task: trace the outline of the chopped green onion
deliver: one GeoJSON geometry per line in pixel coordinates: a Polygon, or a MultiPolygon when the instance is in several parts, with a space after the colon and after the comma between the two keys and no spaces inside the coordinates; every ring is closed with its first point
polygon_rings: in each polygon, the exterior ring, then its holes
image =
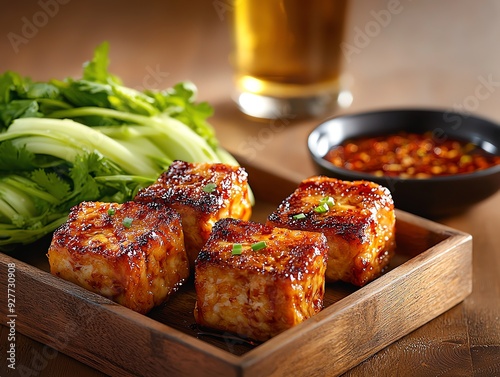
{"type": "Polygon", "coordinates": [[[334,198],[330,196],[325,196],[327,197],[323,197],[320,201],[320,204],[324,204],[326,203],[330,208],[335,205],[335,203],[334,198]]]}
{"type": "Polygon", "coordinates": [[[113,208],[109,208],[107,212],[109,216],[111,216],[115,214],[116,212],[117,211],[113,208]]]}
{"type": "Polygon", "coordinates": [[[216,184],[214,183],[210,183],[206,184],[203,188],[203,191],[207,193],[210,193],[214,191],[216,187],[216,184]]]}
{"type": "Polygon", "coordinates": [[[242,244],[236,243],[234,243],[232,249],[232,255],[240,255],[242,252],[242,244]]]}
{"type": "Polygon", "coordinates": [[[329,211],[329,207],[327,203],[326,202],[314,208],[314,211],[318,213],[325,213],[329,211]]]}
{"type": "Polygon", "coordinates": [[[304,213],[298,213],[300,214],[293,215],[293,217],[292,218],[296,220],[298,219],[302,219],[306,217],[304,213]]]}
{"type": "Polygon", "coordinates": [[[266,248],[266,246],[267,246],[265,241],[260,241],[251,245],[252,250],[257,251],[266,248]]]}
{"type": "Polygon", "coordinates": [[[125,217],[122,223],[126,228],[130,228],[132,224],[133,220],[133,219],[129,217],[125,217]]]}

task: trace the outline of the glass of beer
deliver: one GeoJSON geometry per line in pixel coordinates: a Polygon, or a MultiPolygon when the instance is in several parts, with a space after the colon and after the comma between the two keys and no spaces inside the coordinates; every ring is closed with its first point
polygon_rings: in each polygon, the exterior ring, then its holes
{"type": "Polygon", "coordinates": [[[341,56],[341,46],[347,9],[347,0],[234,0],[233,41],[234,45],[231,60],[235,70],[236,95],[235,100],[242,112],[260,118],[268,118],[318,116],[337,106],[337,99],[340,92],[341,56]]]}

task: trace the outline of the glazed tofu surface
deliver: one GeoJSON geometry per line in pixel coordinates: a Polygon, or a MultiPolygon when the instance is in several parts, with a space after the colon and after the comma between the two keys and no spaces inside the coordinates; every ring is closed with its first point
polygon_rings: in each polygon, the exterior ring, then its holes
{"type": "Polygon", "coordinates": [[[199,252],[209,236],[213,226],[218,219],[229,217],[247,220],[251,217],[251,203],[249,197],[247,174],[243,168],[220,163],[192,163],[181,161],[174,161],[166,172],[162,174],[154,184],[139,191],[134,200],[145,203],[154,202],[163,204],[178,211],[181,215],[184,232],[186,248],[191,267],[194,267],[194,262],[199,252]]]}
{"type": "Polygon", "coordinates": [[[322,232],[328,239],[329,248],[326,278],[327,282],[342,281],[361,286],[378,277],[389,262],[395,250],[395,216],[393,200],[388,189],[372,182],[362,181],[343,181],[333,178],[318,176],[303,180],[294,192],[282,202],[276,210],[268,218],[267,225],[288,228],[322,232]]]}
{"type": "Polygon", "coordinates": [[[189,275],[189,267],[184,244],[180,215],[174,211],[156,204],[147,205],[133,202],[121,203],[83,202],[71,210],[67,222],[55,231],[48,253],[51,273],[115,301],[137,312],[146,313],[154,307],[163,303],[189,275]]]}
{"type": "Polygon", "coordinates": [[[196,262],[195,273],[196,303],[194,314],[197,323],[204,326],[237,334],[243,337],[261,341],[266,340],[307,319],[322,309],[325,285],[326,258],[328,249],[326,238],[320,233],[267,227],[263,224],[233,219],[224,219],[217,222],[207,243],[200,253],[196,262]],[[241,254],[233,254],[234,244],[241,244],[241,254]],[[253,250],[252,246],[264,241],[265,247],[259,250],[253,250]]]}

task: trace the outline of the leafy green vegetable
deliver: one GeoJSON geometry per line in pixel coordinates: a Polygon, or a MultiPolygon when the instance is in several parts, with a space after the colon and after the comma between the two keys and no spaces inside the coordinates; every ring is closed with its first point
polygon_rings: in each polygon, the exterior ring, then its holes
{"type": "Polygon", "coordinates": [[[10,70],[0,76],[0,248],[18,244],[30,243],[48,234],[64,222],[71,207],[85,200],[120,202],[132,199],[139,189],[152,183],[170,165],[173,160],[237,163],[233,156],[219,146],[213,129],[207,119],[214,111],[207,103],[196,103],[196,87],[191,83],[183,82],[163,91],[137,90],[124,86],[119,78],[109,73],[109,45],[105,42],[97,47],[92,60],[84,64],[82,78],[53,79],[48,82],[35,82],[10,70]]]}

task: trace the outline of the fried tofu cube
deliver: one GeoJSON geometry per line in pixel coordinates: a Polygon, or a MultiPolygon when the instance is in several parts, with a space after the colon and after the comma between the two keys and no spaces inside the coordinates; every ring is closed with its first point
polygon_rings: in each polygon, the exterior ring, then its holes
{"type": "Polygon", "coordinates": [[[395,214],[393,201],[388,189],[375,183],[366,181],[356,181],[350,182],[322,176],[316,176],[302,181],[294,192],[286,198],[268,218],[266,225],[286,228],[321,232],[327,237],[329,245],[328,264],[326,275],[326,282],[344,281],[361,287],[381,275],[394,253],[395,247],[395,214]]]}
{"type": "Polygon", "coordinates": [[[250,218],[252,209],[249,194],[247,174],[244,168],[221,163],[192,163],[181,161],[174,161],[166,172],[161,175],[154,184],[139,191],[134,200],[143,203],[156,202],[177,210],[181,215],[185,239],[185,245],[191,267],[194,268],[194,262],[199,252],[207,240],[216,221],[222,218],[229,217],[246,220],[250,218]]]}
{"type": "Polygon", "coordinates": [[[273,228],[255,222],[232,219],[222,219],[215,224],[211,236],[197,258],[195,269],[195,278],[196,300],[194,314],[197,324],[207,327],[236,334],[244,338],[264,341],[298,324],[322,310],[325,287],[325,274],[328,248],[326,239],[322,233],[273,228]]]}
{"type": "Polygon", "coordinates": [[[55,231],[47,254],[51,273],[110,299],[140,313],[145,313],[166,301],[171,294],[188,278],[190,271],[184,244],[180,215],[174,211],[157,204],[146,204],[127,202],[123,204],[96,202],[84,202],[72,208],[67,221],[55,231]]]}

